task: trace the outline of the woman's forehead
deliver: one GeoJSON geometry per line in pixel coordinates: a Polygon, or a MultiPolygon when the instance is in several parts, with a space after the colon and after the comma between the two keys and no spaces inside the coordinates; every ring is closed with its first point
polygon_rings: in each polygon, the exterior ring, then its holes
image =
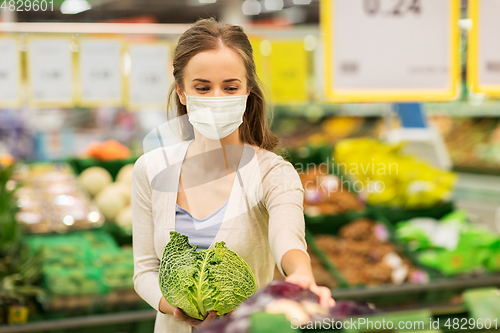
{"type": "Polygon", "coordinates": [[[218,80],[223,81],[229,78],[237,78],[243,80],[246,76],[246,69],[242,57],[235,51],[224,46],[223,48],[201,52],[191,58],[185,68],[185,79],[190,81],[197,78],[218,81],[218,80]]]}

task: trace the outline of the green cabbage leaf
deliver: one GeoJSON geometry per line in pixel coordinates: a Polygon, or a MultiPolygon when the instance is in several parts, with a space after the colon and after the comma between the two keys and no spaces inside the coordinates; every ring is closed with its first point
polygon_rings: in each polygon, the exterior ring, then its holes
{"type": "Polygon", "coordinates": [[[176,232],[171,232],[169,241],[164,250],[159,270],[159,283],[162,294],[168,303],[174,308],[178,307],[188,316],[202,320],[212,311],[217,311],[217,315],[222,315],[233,310],[243,301],[256,291],[257,285],[255,277],[247,263],[233,251],[227,248],[224,242],[218,242],[214,249],[196,251],[197,247],[189,244],[188,237],[176,232]]]}

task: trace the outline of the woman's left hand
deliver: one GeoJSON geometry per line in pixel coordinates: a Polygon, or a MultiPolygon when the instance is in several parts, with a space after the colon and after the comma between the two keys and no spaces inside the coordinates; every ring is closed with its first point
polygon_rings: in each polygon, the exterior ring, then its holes
{"type": "Polygon", "coordinates": [[[174,311],[174,317],[179,320],[184,322],[193,327],[197,327],[203,324],[212,322],[216,317],[217,316],[217,312],[212,310],[204,320],[200,320],[195,318],[193,318],[187,315],[179,308],[175,308],[174,311]]]}
{"type": "Polygon", "coordinates": [[[326,287],[317,285],[313,276],[309,274],[293,273],[285,278],[285,282],[293,283],[298,285],[304,289],[309,289],[315,294],[319,297],[320,305],[326,308],[335,306],[335,300],[332,298],[330,289],[326,287]]]}

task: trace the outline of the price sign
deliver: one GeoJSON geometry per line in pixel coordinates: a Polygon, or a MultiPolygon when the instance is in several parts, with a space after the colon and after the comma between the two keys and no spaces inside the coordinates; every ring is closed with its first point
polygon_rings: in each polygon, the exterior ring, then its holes
{"type": "Polygon", "coordinates": [[[129,45],[129,50],[131,62],[131,70],[129,78],[129,103],[132,108],[137,108],[141,106],[166,107],[168,98],[168,93],[170,86],[173,81],[173,76],[170,69],[171,58],[169,45],[165,43],[146,43],[144,44],[135,44],[129,45]]]}
{"type": "Polygon", "coordinates": [[[274,41],[271,45],[271,52],[270,56],[271,64],[271,93],[274,102],[279,103],[305,102],[308,100],[307,83],[307,56],[303,41],[274,41]]]}
{"type": "Polygon", "coordinates": [[[70,49],[70,40],[63,38],[34,38],[28,41],[29,49],[28,57],[29,75],[29,91],[30,103],[35,106],[46,107],[58,106],[63,107],[68,107],[73,105],[74,90],[74,83],[72,51],[70,49]]]}
{"type": "Polygon", "coordinates": [[[80,41],[79,56],[79,90],[80,104],[87,106],[100,106],[104,105],[111,106],[119,106],[122,104],[123,90],[123,77],[121,69],[121,65],[122,45],[121,41],[110,39],[106,40],[98,39],[85,39],[80,41]]]}
{"type": "Polygon", "coordinates": [[[323,35],[325,70],[325,94],[328,99],[335,102],[386,102],[409,101],[441,101],[454,99],[458,93],[459,77],[459,0],[321,0],[321,23],[323,35]]]}
{"type": "Polygon", "coordinates": [[[496,0],[469,0],[469,16],[473,23],[472,27],[469,33],[468,58],[467,75],[468,85],[475,93],[484,93],[491,96],[500,96],[500,44],[498,40],[498,33],[500,30],[500,1],[496,0]]]}
{"type": "Polygon", "coordinates": [[[20,104],[20,66],[18,40],[15,38],[5,37],[7,38],[0,38],[0,107],[18,107],[20,104]]]}

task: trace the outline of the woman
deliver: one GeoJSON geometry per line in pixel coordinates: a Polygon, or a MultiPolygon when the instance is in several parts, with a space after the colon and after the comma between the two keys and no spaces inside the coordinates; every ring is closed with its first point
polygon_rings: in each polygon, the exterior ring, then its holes
{"type": "MultiPolygon", "coordinates": [[[[239,254],[249,265],[255,275],[259,289],[272,281],[275,262],[288,281],[309,289],[320,297],[321,304],[326,307],[334,305],[330,290],[316,285],[306,250],[303,210],[303,189],[297,173],[291,164],[272,152],[278,142],[277,137],[271,133],[266,124],[265,101],[257,80],[251,45],[241,27],[223,24],[211,19],[199,21],[182,35],[175,50],[173,65],[175,82],[170,92],[174,96],[178,117],[182,126],[183,142],[146,153],[134,164],[132,206],[133,213],[134,283],[136,292],[158,311],[154,332],[191,332],[191,328],[200,325],[202,321],[186,316],[180,309],[171,307],[162,296],[158,282],[158,270],[163,250],[169,239],[169,232],[174,230],[188,235],[191,244],[200,246],[197,250],[211,248],[219,241],[225,241],[227,247],[239,254]]],[[[212,321],[216,314],[212,311],[204,322],[212,321]]]]}

